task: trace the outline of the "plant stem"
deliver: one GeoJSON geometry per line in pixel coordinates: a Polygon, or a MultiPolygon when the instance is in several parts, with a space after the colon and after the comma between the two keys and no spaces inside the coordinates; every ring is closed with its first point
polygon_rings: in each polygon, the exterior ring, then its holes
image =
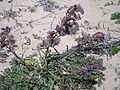
{"type": "Polygon", "coordinates": [[[9,52],[13,53],[13,55],[23,63],[25,64],[24,59],[17,55],[15,51],[10,47],[6,47],[11,51],[9,52]]]}
{"type": "Polygon", "coordinates": [[[48,45],[45,55],[45,59],[48,59],[48,55],[49,47],[48,45]]]}

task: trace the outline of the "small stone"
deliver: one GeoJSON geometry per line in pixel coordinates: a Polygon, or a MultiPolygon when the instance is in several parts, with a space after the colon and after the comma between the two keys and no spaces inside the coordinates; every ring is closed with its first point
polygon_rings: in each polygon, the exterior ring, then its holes
{"type": "Polygon", "coordinates": [[[117,78],[114,78],[115,81],[117,81],[117,78]]]}
{"type": "Polygon", "coordinates": [[[24,43],[23,44],[27,45],[31,45],[31,41],[30,38],[24,37],[24,39],[20,40],[24,43]]]}

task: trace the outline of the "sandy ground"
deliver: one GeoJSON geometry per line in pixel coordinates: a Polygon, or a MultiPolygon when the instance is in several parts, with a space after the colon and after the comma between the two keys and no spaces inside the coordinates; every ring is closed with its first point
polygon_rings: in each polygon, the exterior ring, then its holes
{"type": "MultiPolygon", "coordinates": [[[[51,30],[52,27],[53,30],[55,26],[65,14],[67,8],[63,8],[62,10],[57,10],[59,9],[54,10],[54,12],[45,12],[42,7],[38,7],[36,11],[32,13],[28,10],[26,12],[24,11],[21,12],[22,17],[17,17],[15,18],[19,21],[17,22],[22,24],[22,28],[18,27],[16,27],[16,24],[14,20],[10,19],[10,21],[9,21],[6,19],[1,20],[0,23],[0,27],[11,26],[12,28],[12,34],[15,35],[15,39],[17,40],[16,44],[18,45],[18,48],[16,48],[16,52],[20,55],[26,50],[25,55],[23,56],[29,55],[32,53],[36,52],[32,50],[32,48],[36,48],[37,44],[38,44],[42,41],[34,39],[32,34],[37,34],[42,37],[45,37],[47,31],[51,30]],[[31,45],[23,45],[23,39],[25,36],[31,39],[31,45]],[[32,19],[34,21],[30,24],[34,27],[33,28],[32,27],[25,25],[28,24],[32,19]],[[54,18],[54,21],[51,27],[51,20],[52,22],[54,18]],[[20,34],[23,32],[28,32],[24,34],[20,34]]],[[[77,34],[69,36],[61,37],[61,41],[60,45],[56,47],[60,53],[66,50],[66,45],[70,46],[69,47],[69,48],[76,45],[76,43],[73,39],[79,36],[80,36],[82,31],[92,34],[96,32],[101,31],[106,33],[110,33],[112,35],[116,37],[120,37],[120,33],[116,32],[112,32],[109,30],[115,30],[120,29],[120,25],[116,25],[113,23],[115,22],[110,20],[111,13],[118,11],[120,11],[120,5],[115,5],[104,7],[104,4],[109,1],[112,1],[110,0],[63,0],[57,1],[59,0],[53,0],[55,1],[62,7],[66,6],[68,7],[74,4],[80,4],[83,9],[85,10],[85,14],[83,16],[82,20],[81,20],[77,22],[81,25],[80,28],[79,32],[77,32],[77,34]],[[96,29],[95,27],[99,25],[97,24],[100,23],[100,28],[96,29]],[[89,22],[90,23],[86,25],[84,22],[85,20],[89,22]],[[90,27],[92,29],[86,29],[90,27]],[[83,24],[85,28],[82,27],[83,24]],[[104,23],[104,28],[103,26],[104,23]]],[[[104,65],[105,65],[107,69],[104,71],[106,80],[103,83],[99,88],[97,85],[97,90],[120,90],[120,89],[114,89],[119,86],[120,86],[120,53],[119,53],[108,60],[104,56],[104,65]]],[[[36,2],[36,0],[14,0],[12,4],[13,4],[12,10],[17,10],[20,8],[25,9],[29,6],[34,6],[36,2]]],[[[11,8],[11,4],[8,4],[6,0],[2,3],[0,3],[0,13],[4,12],[2,11],[11,8]]],[[[0,63],[0,71],[4,70],[4,68],[10,67],[9,63],[10,59],[9,60],[8,58],[7,63],[0,63]]],[[[12,53],[10,56],[11,59],[12,55],[12,53]]],[[[114,0],[115,2],[118,0],[114,0]]]]}

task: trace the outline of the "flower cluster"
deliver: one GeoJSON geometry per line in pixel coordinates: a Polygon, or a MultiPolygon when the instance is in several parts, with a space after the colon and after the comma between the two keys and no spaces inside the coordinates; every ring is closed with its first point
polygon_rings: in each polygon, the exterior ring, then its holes
{"type": "Polygon", "coordinates": [[[100,42],[104,42],[105,36],[106,35],[102,32],[98,32],[96,33],[92,36],[94,41],[100,42]]]}
{"type": "Polygon", "coordinates": [[[80,14],[84,14],[84,10],[79,6],[81,5],[74,5],[70,7],[67,11],[67,16],[72,17],[78,20],[82,19],[81,18],[80,14]],[[78,13],[78,14],[77,15],[77,13],[78,13]]]}
{"type": "Polygon", "coordinates": [[[102,64],[98,64],[88,63],[86,64],[87,68],[87,69],[80,70],[79,73],[81,75],[90,75],[93,71],[100,70],[104,70],[104,66],[103,68],[102,64]]]}
{"type": "Polygon", "coordinates": [[[59,34],[61,36],[65,36],[66,35],[73,34],[77,31],[79,30],[79,25],[76,21],[76,20],[80,20],[81,18],[80,14],[77,15],[76,12],[81,12],[79,13],[84,14],[84,10],[80,7],[78,6],[80,5],[74,5],[72,6],[68,9],[65,17],[63,17],[63,18],[60,23],[61,24],[56,25],[55,31],[56,30],[59,34]]]}
{"type": "Polygon", "coordinates": [[[104,42],[105,38],[105,34],[102,32],[98,32],[96,33],[91,36],[88,34],[89,35],[85,35],[81,38],[76,39],[76,40],[78,43],[77,47],[81,50],[79,51],[89,51],[90,50],[95,46],[93,42],[102,43],[104,42]]]}
{"type": "Polygon", "coordinates": [[[92,42],[92,39],[90,35],[86,35],[81,38],[79,38],[79,41],[77,42],[79,42],[77,47],[81,50],[79,51],[85,51],[91,49],[93,46],[91,42],[92,42]]]}
{"type": "Polygon", "coordinates": [[[47,36],[44,40],[43,39],[41,44],[40,44],[43,48],[44,46],[47,47],[49,46],[54,47],[56,44],[57,46],[60,42],[60,40],[57,36],[56,32],[52,31],[49,31],[47,36]]]}
{"type": "Polygon", "coordinates": [[[73,18],[66,16],[61,20],[61,24],[60,25],[56,25],[55,31],[56,30],[59,34],[60,36],[69,35],[73,33],[74,33],[79,30],[79,25],[74,18],[73,18]]]}
{"type": "Polygon", "coordinates": [[[4,28],[1,28],[2,32],[1,30],[0,37],[0,49],[4,48],[6,46],[11,45],[14,38],[14,36],[9,34],[11,33],[10,32],[11,30],[8,26],[4,28]]]}

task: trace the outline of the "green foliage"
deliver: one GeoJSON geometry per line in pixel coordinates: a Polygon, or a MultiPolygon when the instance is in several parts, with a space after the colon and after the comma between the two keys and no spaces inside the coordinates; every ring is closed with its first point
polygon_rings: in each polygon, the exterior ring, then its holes
{"type": "Polygon", "coordinates": [[[108,54],[111,56],[116,54],[120,51],[120,47],[116,46],[115,46],[108,44],[109,46],[108,50],[108,54]]]}
{"type": "Polygon", "coordinates": [[[6,59],[7,59],[7,58],[9,55],[5,53],[1,52],[0,53],[0,60],[1,58],[4,59],[2,58],[6,59]]]}
{"type": "Polygon", "coordinates": [[[0,52],[0,62],[4,63],[4,61],[5,63],[8,56],[9,58],[9,55],[1,51],[0,52]]]}
{"type": "Polygon", "coordinates": [[[119,19],[120,17],[120,12],[116,12],[111,15],[111,20],[119,19]]]}
{"type": "Polygon", "coordinates": [[[18,61],[14,59],[12,63],[13,66],[10,69],[6,69],[3,74],[3,75],[0,76],[0,89],[2,90],[6,90],[10,89],[15,90],[54,90],[56,87],[62,90],[66,90],[68,88],[69,90],[72,89],[77,90],[81,88],[88,89],[94,88],[93,85],[98,83],[97,79],[100,80],[102,80],[103,76],[104,76],[101,71],[97,70],[96,70],[89,75],[82,75],[78,73],[80,69],[81,70],[84,70],[82,69],[87,68],[86,63],[90,62],[96,64],[102,64],[102,59],[98,59],[94,57],[87,57],[79,52],[76,52],[72,55],[64,57],[63,56],[62,54],[57,54],[59,53],[49,51],[49,55],[47,59],[40,58],[40,60],[34,59],[34,55],[31,55],[25,59],[25,64],[21,64],[20,61],[18,61]],[[37,62],[40,61],[40,63],[37,62]]]}
{"type": "Polygon", "coordinates": [[[24,79],[29,75],[26,74],[30,74],[29,73],[28,69],[24,66],[20,64],[20,65],[13,66],[9,69],[5,69],[4,73],[2,73],[4,74],[0,76],[0,89],[3,90],[10,90],[8,89],[15,90],[26,90],[24,89],[28,90],[34,85],[29,84],[29,80],[28,79],[24,79]]]}
{"type": "Polygon", "coordinates": [[[116,12],[111,15],[111,20],[116,20],[115,24],[120,24],[120,12],[116,12]]]}

